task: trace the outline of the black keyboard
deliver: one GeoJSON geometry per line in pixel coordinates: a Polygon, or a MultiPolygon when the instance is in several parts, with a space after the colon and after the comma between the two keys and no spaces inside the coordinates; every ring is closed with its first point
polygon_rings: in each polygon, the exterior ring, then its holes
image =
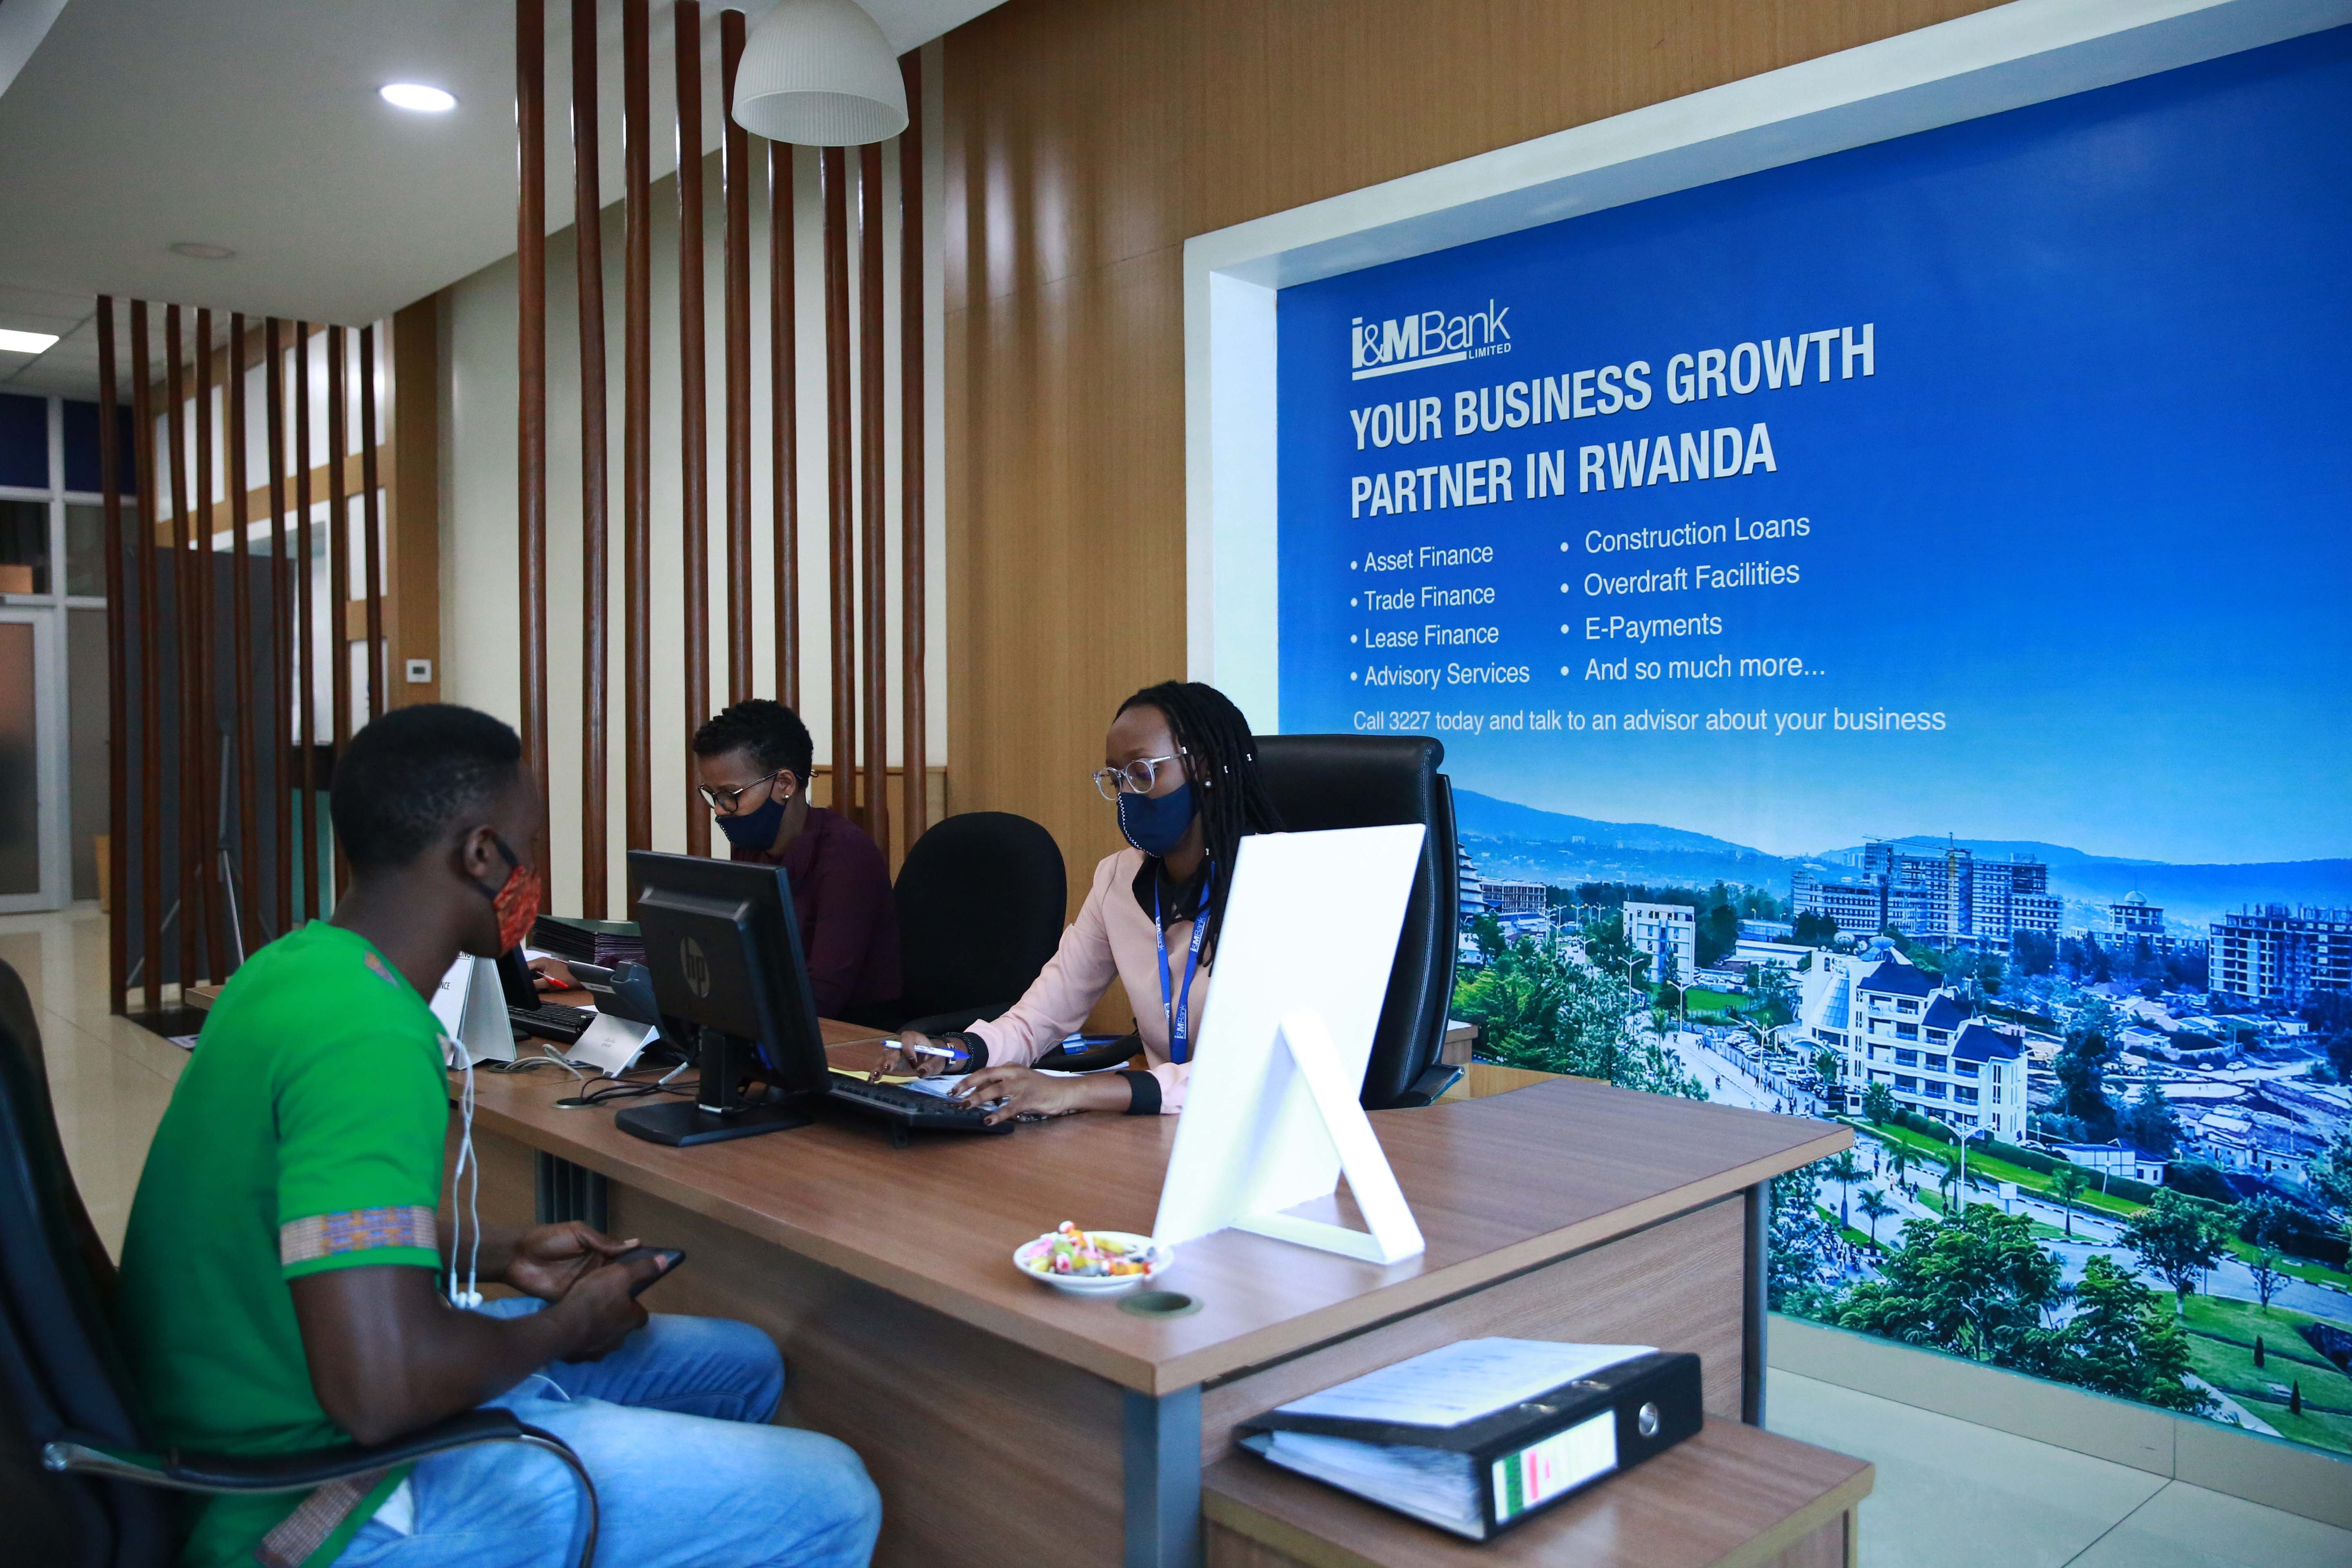
{"type": "Polygon", "coordinates": [[[551,1039],[567,1045],[575,1043],[599,1016],[594,1010],[543,1002],[532,1007],[508,1007],[511,1025],[535,1037],[551,1039]]]}
{"type": "Polygon", "coordinates": [[[833,1104],[890,1123],[898,1135],[915,1130],[1003,1134],[1012,1132],[1014,1124],[1009,1120],[996,1126],[986,1125],[986,1110],[962,1101],[890,1084],[869,1083],[835,1074],[825,1097],[833,1104]]]}

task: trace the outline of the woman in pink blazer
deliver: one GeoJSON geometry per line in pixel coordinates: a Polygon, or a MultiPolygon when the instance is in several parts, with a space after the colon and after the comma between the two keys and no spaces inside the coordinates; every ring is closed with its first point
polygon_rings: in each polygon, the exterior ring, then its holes
{"type": "Polygon", "coordinates": [[[1098,791],[1116,806],[1129,847],[1097,864],[1081,910],[1036,980],[1011,1011],[935,1040],[909,1033],[886,1058],[882,1071],[896,1073],[969,1072],[958,1093],[981,1101],[1000,1101],[990,1119],[1097,1110],[1139,1115],[1180,1112],[1208,991],[1230,873],[1241,837],[1280,828],[1262,783],[1247,723],[1232,700],[1208,684],[1171,681],[1144,689],[1123,703],[1106,736],[1105,767],[1093,776],[1098,791]],[[1133,1003],[1147,1069],[1054,1079],[1028,1066],[1080,1026],[1116,978],[1133,1003]],[[951,1058],[918,1051],[917,1046],[947,1050],[951,1058]]]}

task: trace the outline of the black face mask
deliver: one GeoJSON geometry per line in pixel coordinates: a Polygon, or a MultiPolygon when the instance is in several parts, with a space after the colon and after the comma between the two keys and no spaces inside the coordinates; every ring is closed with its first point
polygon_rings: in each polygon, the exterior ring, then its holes
{"type": "Polygon", "coordinates": [[[756,850],[767,848],[775,839],[782,822],[788,801],[772,794],[768,802],[754,811],[714,817],[730,844],[756,850]]]}

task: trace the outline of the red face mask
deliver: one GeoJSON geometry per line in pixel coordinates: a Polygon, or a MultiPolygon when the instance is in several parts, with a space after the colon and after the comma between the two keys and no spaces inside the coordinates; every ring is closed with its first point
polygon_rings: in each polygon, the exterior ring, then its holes
{"type": "Polygon", "coordinates": [[[496,890],[478,882],[477,888],[490,900],[498,921],[499,952],[509,952],[521,946],[529,934],[541,908],[542,886],[538,871],[522,862],[499,835],[493,833],[493,843],[511,868],[506,879],[496,890]]]}

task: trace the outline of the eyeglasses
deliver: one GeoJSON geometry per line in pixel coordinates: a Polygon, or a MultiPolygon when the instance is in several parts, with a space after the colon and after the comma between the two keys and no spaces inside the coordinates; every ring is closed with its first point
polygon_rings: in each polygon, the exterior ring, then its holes
{"type": "Polygon", "coordinates": [[[698,785],[697,791],[714,813],[731,816],[738,812],[741,797],[749,792],[771,782],[789,770],[781,768],[745,785],[732,789],[721,789],[698,785]]]}
{"type": "Polygon", "coordinates": [[[1097,770],[1091,775],[1094,784],[1103,798],[1115,803],[1120,794],[1149,795],[1154,786],[1157,764],[1178,762],[1181,754],[1137,759],[1120,767],[1097,770]]]}

